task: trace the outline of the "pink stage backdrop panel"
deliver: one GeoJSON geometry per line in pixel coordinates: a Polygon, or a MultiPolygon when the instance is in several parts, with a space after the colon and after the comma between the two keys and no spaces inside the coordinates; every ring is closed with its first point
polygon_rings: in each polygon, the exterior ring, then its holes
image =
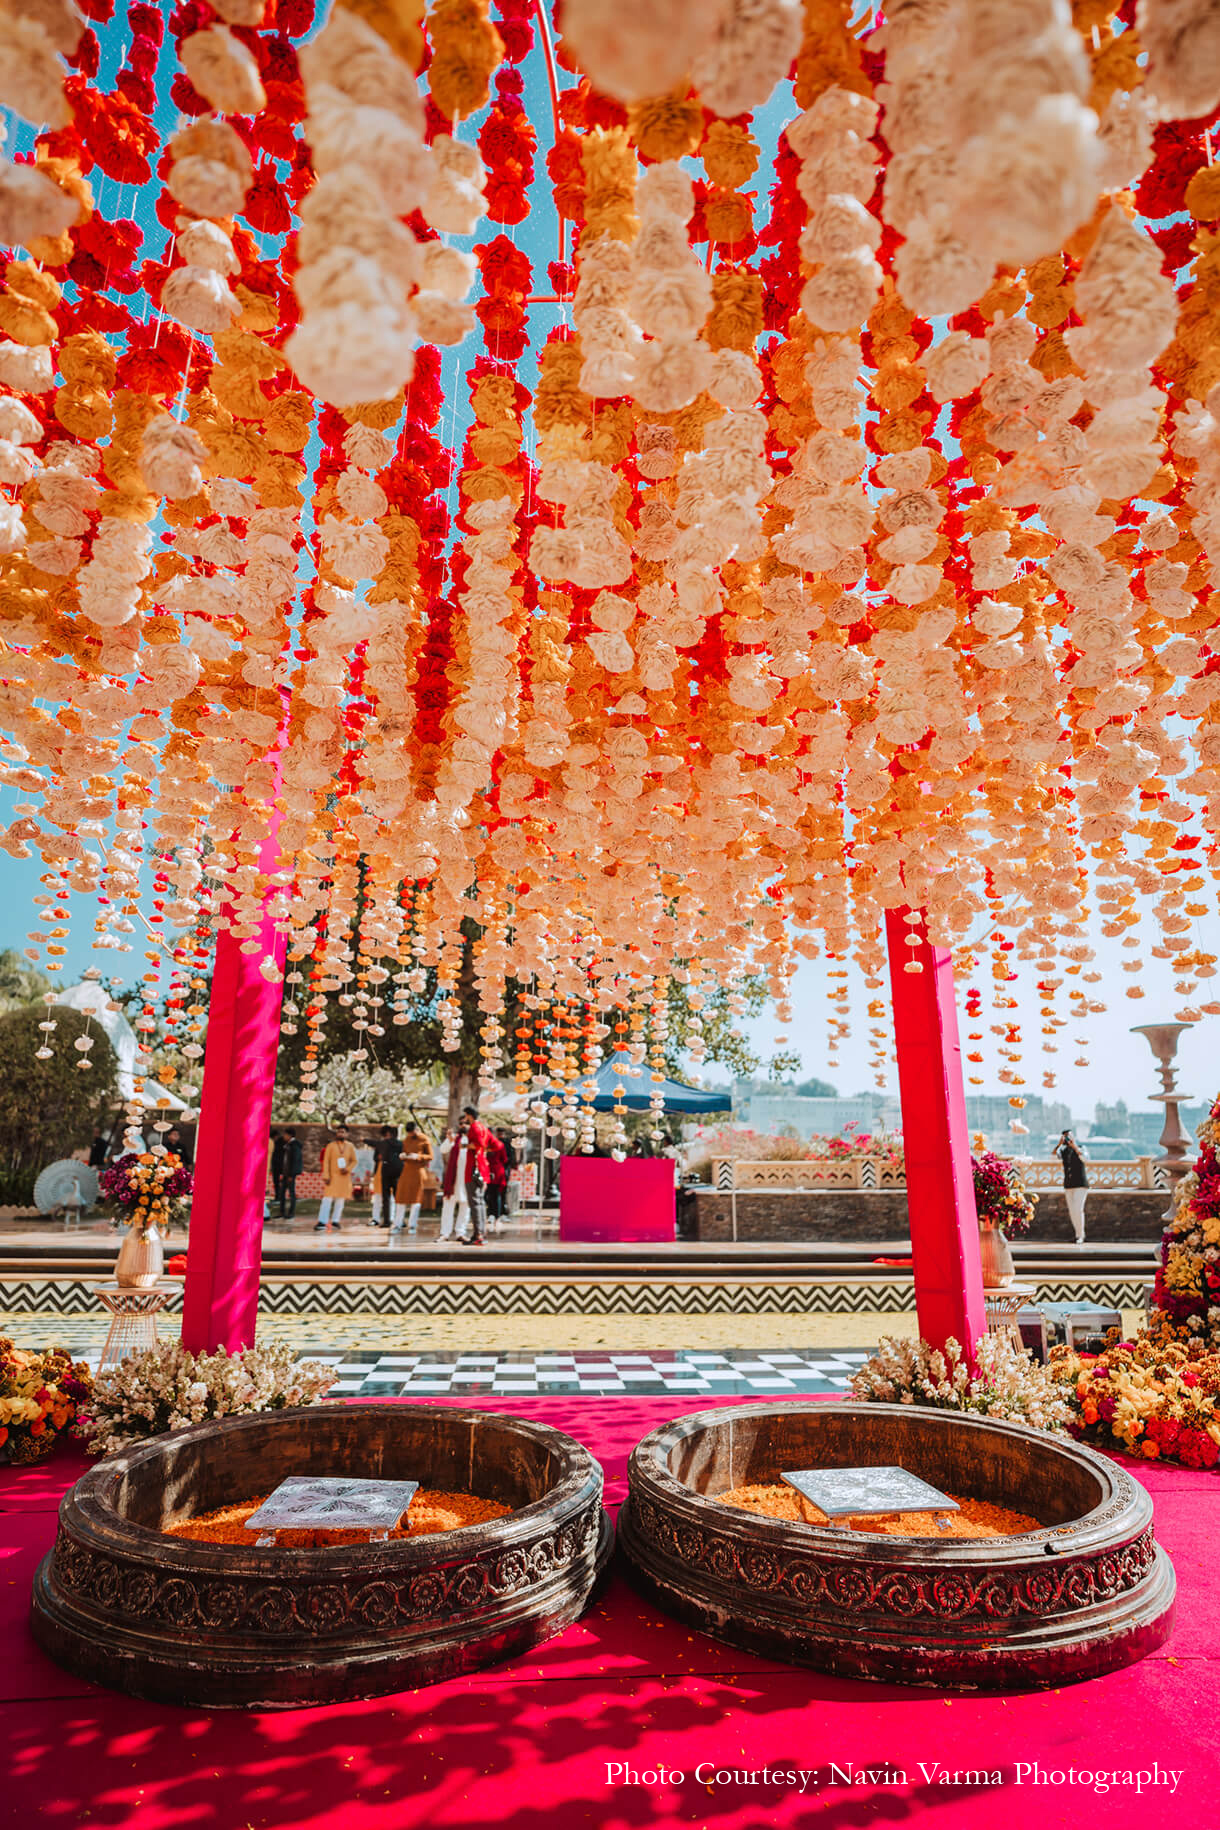
{"type": "Polygon", "coordinates": [[[567,1156],[563,1159],[560,1180],[560,1239],[596,1242],[671,1241],[675,1238],[675,1192],[673,1163],[667,1159],[631,1158],[619,1163],[607,1158],[567,1156]]]}

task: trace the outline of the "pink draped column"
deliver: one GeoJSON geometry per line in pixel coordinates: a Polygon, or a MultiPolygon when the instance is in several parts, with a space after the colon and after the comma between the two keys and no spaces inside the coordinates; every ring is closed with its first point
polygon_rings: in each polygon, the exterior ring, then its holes
{"type": "Polygon", "coordinates": [[[918,949],[904,945],[908,932],[921,932],[905,923],[908,910],[887,911],[886,920],[919,1334],[938,1347],[951,1335],[969,1351],[986,1330],[977,1217],[974,1197],[962,1062],[950,952],[922,941],[918,949]],[[913,960],[923,965],[920,974],[903,970],[913,960]]]}
{"type": "MultiPolygon", "coordinates": [[[[190,1351],[236,1350],[254,1344],[257,1322],[270,1120],[279,1041],[286,939],[264,912],[256,951],[247,954],[227,931],[218,935],[209,1006],[181,1338],[190,1351]],[[276,971],[269,979],[260,969],[269,957],[276,971]]],[[[268,876],[279,866],[278,815],[260,852],[260,871],[268,876]]]]}

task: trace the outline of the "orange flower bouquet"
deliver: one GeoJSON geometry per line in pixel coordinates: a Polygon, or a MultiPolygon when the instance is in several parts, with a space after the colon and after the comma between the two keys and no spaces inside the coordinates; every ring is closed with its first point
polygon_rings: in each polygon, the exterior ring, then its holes
{"type": "Polygon", "coordinates": [[[164,1231],[169,1226],[176,1201],[190,1193],[193,1185],[191,1173],[177,1156],[171,1153],[158,1157],[151,1152],[125,1154],[99,1177],[102,1195],[116,1206],[121,1217],[128,1221],[137,1233],[154,1226],[164,1231]]]}
{"type": "Polygon", "coordinates": [[[10,1339],[0,1337],[0,1455],[16,1466],[36,1462],[50,1453],[61,1433],[70,1426],[92,1391],[92,1375],[86,1363],[73,1361],[64,1347],[38,1352],[18,1349],[10,1339]]]}

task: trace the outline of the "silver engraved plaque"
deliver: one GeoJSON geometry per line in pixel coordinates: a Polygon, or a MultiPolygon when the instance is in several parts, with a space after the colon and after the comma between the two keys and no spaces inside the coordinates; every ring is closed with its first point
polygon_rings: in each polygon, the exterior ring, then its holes
{"type": "Polygon", "coordinates": [[[419,1486],[418,1482],[366,1480],[337,1477],[296,1476],[285,1478],[246,1522],[246,1529],[272,1533],[281,1530],[364,1530],[383,1534],[397,1527],[419,1486]]]}
{"type": "Polygon", "coordinates": [[[957,1502],[897,1465],[855,1468],[836,1468],[782,1473],[781,1477],[832,1519],[850,1515],[884,1515],[915,1511],[950,1512],[959,1510],[957,1502]]]}

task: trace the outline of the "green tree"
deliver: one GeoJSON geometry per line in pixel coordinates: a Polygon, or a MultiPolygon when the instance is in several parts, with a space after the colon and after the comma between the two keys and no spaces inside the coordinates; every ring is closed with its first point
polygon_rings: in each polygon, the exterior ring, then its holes
{"type": "Polygon", "coordinates": [[[806,1080],[798,1085],[795,1090],[800,1095],[809,1097],[830,1098],[838,1098],[837,1089],[831,1084],[815,1077],[806,1080]]]}
{"type": "Polygon", "coordinates": [[[117,1062],[109,1040],[83,1011],[40,1003],[0,1014],[0,1081],[6,1090],[0,1105],[0,1200],[19,1205],[28,1204],[40,1169],[90,1142],[95,1125],[107,1116],[116,1099],[117,1062]],[[89,1071],[79,1070],[80,1053],[72,1044],[87,1033],[93,1037],[89,1071]],[[50,1059],[40,1060],[35,1055],[48,1036],[53,1052],[50,1059]],[[54,1033],[39,1030],[44,1020],[56,1023],[54,1033]]]}
{"type": "Polygon", "coordinates": [[[50,976],[28,961],[15,949],[0,950],[0,1012],[30,1005],[54,988],[50,976]]]}
{"type": "MultiPolygon", "coordinates": [[[[326,1020],[318,1039],[318,1065],[364,1051],[368,1071],[384,1069],[394,1076],[443,1073],[448,1082],[448,1124],[455,1126],[462,1106],[477,1103],[482,1015],[478,1002],[474,950],[482,931],[473,917],[462,921],[462,954],[455,992],[461,1011],[460,1043],[457,1051],[443,1051],[436,970],[428,968],[423,987],[410,1006],[408,1022],[394,1023],[389,998],[374,1007],[375,1022],[359,1029],[353,991],[326,998],[326,1020]],[[373,1027],[383,1030],[379,1037],[369,1033],[373,1027]]],[[[754,974],[734,990],[720,985],[705,993],[704,1007],[697,1013],[690,1006],[688,988],[672,979],[668,983],[669,1035],[665,1052],[666,1072],[682,1079],[697,1014],[701,1025],[706,1062],[724,1065],[736,1074],[750,1074],[759,1062],[737,1027],[742,1015],[756,1015],[767,1003],[766,980],[754,974]],[[744,1001],[744,1012],[729,1010],[730,997],[744,1001]]],[[[286,985],[287,1034],[282,1034],[277,1064],[277,1083],[283,1091],[281,1111],[299,1083],[308,1039],[306,1012],[312,1000],[310,963],[300,962],[301,983],[286,985]]],[[[499,1013],[506,1066],[510,1073],[521,1009],[522,988],[510,982],[505,989],[505,1008],[499,1013]]],[[[363,897],[363,875],[348,941],[355,941],[359,930],[363,897]]],[[[375,989],[373,997],[382,997],[388,986],[375,989]]]]}
{"type": "Polygon", "coordinates": [[[342,1054],[331,1054],[322,1063],[316,1084],[317,1110],[309,1115],[301,1110],[296,1089],[288,1085],[276,1088],[272,1111],[272,1122],[294,1122],[310,1116],[330,1124],[341,1118],[352,1122],[404,1124],[423,1097],[441,1083],[443,1072],[430,1073],[408,1069],[396,1070],[342,1054]]]}
{"type": "MultiPolygon", "coordinates": [[[[353,1069],[386,1073],[401,1081],[413,1076],[423,1081],[447,1080],[449,1121],[454,1126],[462,1105],[476,1103],[481,1015],[475,994],[472,948],[478,930],[468,922],[458,987],[463,1020],[460,1049],[448,1054],[441,1048],[442,1032],[438,1010],[439,996],[435,972],[429,969],[424,988],[412,1002],[409,1022],[394,1023],[388,998],[376,1010],[381,1037],[356,1028],[357,1012],[350,993],[326,996],[326,1019],[319,1036],[318,1066],[365,1051],[365,1063],[352,1062],[353,1069]]],[[[287,986],[291,1033],[282,1034],[277,1062],[277,1086],[290,1092],[299,1084],[308,1036],[305,1012],[312,1000],[307,969],[300,986],[287,986]]],[[[511,992],[503,1021],[509,1036],[516,1023],[516,995],[511,992]]],[[[344,1116],[355,1117],[354,1108],[344,1116]]]]}
{"type": "Polygon", "coordinates": [[[728,1067],[737,1077],[748,1077],[758,1068],[759,1058],[737,1028],[744,1016],[755,1016],[765,1007],[768,997],[765,978],[755,975],[746,979],[732,991],[724,985],[704,992],[704,1007],[696,1013],[690,1006],[688,988],[673,978],[669,979],[667,992],[669,1031],[666,1053],[666,1068],[671,1077],[682,1079],[688,1072],[683,1061],[693,1039],[692,1027],[697,1017],[701,1026],[706,1061],[728,1067]],[[734,996],[744,1001],[745,1011],[740,1013],[729,1009],[729,999],[734,996]]]}

